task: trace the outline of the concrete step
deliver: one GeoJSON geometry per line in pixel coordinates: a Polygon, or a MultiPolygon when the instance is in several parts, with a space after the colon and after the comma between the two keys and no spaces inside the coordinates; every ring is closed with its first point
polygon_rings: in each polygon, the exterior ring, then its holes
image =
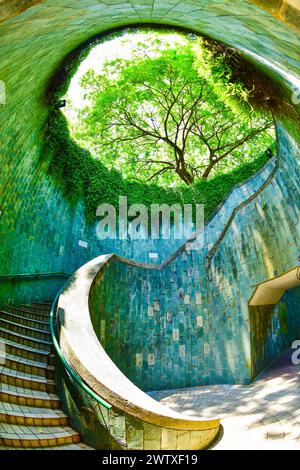
{"type": "Polygon", "coordinates": [[[12,332],[15,332],[24,335],[39,339],[39,340],[48,341],[51,345],[51,337],[50,333],[43,330],[38,329],[23,325],[18,324],[18,323],[6,320],[0,317],[0,327],[7,329],[8,329],[12,332]]]}
{"type": "Polygon", "coordinates": [[[0,376],[1,382],[7,384],[25,388],[26,389],[31,389],[51,393],[56,393],[56,386],[54,381],[50,380],[45,377],[29,374],[22,372],[13,370],[3,366],[0,369],[0,376]]]}
{"type": "Polygon", "coordinates": [[[50,328],[49,321],[45,321],[35,320],[29,317],[24,316],[9,312],[4,311],[0,311],[0,318],[9,321],[25,326],[38,329],[39,330],[43,330],[48,333],[50,332],[50,328]]]}
{"type": "Polygon", "coordinates": [[[5,328],[0,326],[0,336],[3,340],[7,339],[23,345],[28,346],[35,349],[48,350],[50,354],[52,347],[51,341],[45,341],[41,339],[35,338],[29,335],[23,334],[10,329],[10,325],[8,323],[5,328]]]}
{"type": "Polygon", "coordinates": [[[6,306],[5,307],[5,311],[13,313],[19,315],[17,316],[21,316],[35,320],[45,322],[49,322],[49,313],[45,314],[39,313],[35,313],[31,311],[27,311],[21,308],[8,305],[6,306]]]}
{"type": "Polygon", "coordinates": [[[56,394],[22,388],[7,384],[2,383],[0,390],[0,401],[4,402],[32,407],[44,408],[59,409],[60,407],[60,400],[56,394]]]}
{"type": "Polygon", "coordinates": [[[64,445],[76,444],[80,442],[80,435],[75,431],[69,427],[66,426],[62,427],[45,427],[41,429],[34,426],[21,426],[2,423],[0,425],[0,446],[8,446],[20,448],[33,448],[50,447],[64,445]]]}
{"type": "Polygon", "coordinates": [[[63,445],[50,447],[44,446],[46,447],[26,448],[18,447],[4,446],[0,446],[0,451],[8,450],[19,451],[25,451],[27,450],[32,451],[36,450],[37,451],[45,450],[45,451],[49,450],[58,451],[60,450],[65,451],[85,450],[86,451],[94,450],[94,449],[81,442],[77,443],[79,444],[73,444],[63,445]]]}
{"type": "Polygon", "coordinates": [[[29,306],[25,305],[16,308],[9,306],[0,312],[0,384],[0,450],[50,449],[57,450],[92,450],[91,448],[80,442],[80,435],[68,426],[68,417],[60,408],[60,400],[56,394],[55,373],[55,357],[52,351],[52,344],[49,326],[49,319],[50,303],[42,302],[29,306]]]}
{"type": "Polygon", "coordinates": [[[53,380],[55,379],[55,370],[54,366],[50,366],[46,363],[19,357],[12,354],[7,353],[2,360],[2,365],[13,370],[23,372],[25,373],[43,377],[53,380]]]}
{"type": "Polygon", "coordinates": [[[49,300],[51,301],[35,302],[34,302],[30,305],[35,306],[36,306],[44,308],[48,308],[50,309],[52,307],[53,301],[49,300]]]}
{"type": "Polygon", "coordinates": [[[39,408],[29,407],[25,405],[13,404],[6,402],[0,402],[0,423],[1,423],[31,426],[68,426],[68,418],[63,411],[59,410],[54,410],[47,408],[39,408]]]}
{"type": "Polygon", "coordinates": [[[42,314],[46,316],[49,316],[51,308],[51,306],[30,305],[23,304],[22,305],[21,303],[20,308],[27,312],[42,314]]]}
{"type": "Polygon", "coordinates": [[[47,364],[54,365],[53,358],[49,350],[45,350],[31,347],[8,339],[2,339],[0,334],[0,342],[4,343],[4,349],[2,345],[2,350],[5,349],[5,354],[12,354],[16,356],[47,364]]]}

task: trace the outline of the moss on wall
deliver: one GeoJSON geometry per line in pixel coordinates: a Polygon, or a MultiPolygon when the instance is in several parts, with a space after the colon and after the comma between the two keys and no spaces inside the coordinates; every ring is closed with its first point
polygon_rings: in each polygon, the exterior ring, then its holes
{"type": "MultiPolygon", "coordinates": [[[[145,204],[149,209],[152,204],[204,204],[206,219],[210,216],[235,186],[240,184],[252,176],[263,166],[267,163],[268,159],[266,154],[259,155],[251,162],[239,165],[235,171],[205,180],[199,180],[189,187],[182,185],[175,188],[165,188],[158,185],[132,181],[126,179],[116,170],[109,170],[101,161],[96,159],[86,150],[80,147],[71,139],[66,118],[60,111],[53,111],[49,118],[46,134],[46,141],[42,156],[43,161],[47,162],[50,174],[54,177],[56,182],[62,189],[72,206],[82,198],[85,204],[87,218],[89,222],[94,222],[97,207],[104,202],[114,205],[118,210],[119,196],[127,196],[129,205],[136,203],[145,204]]],[[[276,153],[276,144],[274,143],[273,152],[276,153]]]]}
{"type": "MultiPolygon", "coordinates": [[[[235,2],[229,8],[227,0],[201,0],[201,9],[198,0],[175,2],[161,0],[148,3],[141,0],[135,0],[134,7],[128,2],[101,2],[94,0],[62,0],[58,2],[44,0],[39,4],[0,24],[1,43],[0,54],[0,78],[6,84],[7,100],[5,106],[0,105],[0,124],[1,134],[0,147],[1,161],[0,232],[1,240],[0,261],[2,273],[53,271],[72,271],[92,257],[104,252],[105,246],[94,245],[85,252],[78,244],[78,240],[88,236],[80,206],[73,203],[62,192],[63,184],[48,174],[50,159],[41,155],[44,142],[44,126],[51,110],[46,96],[50,79],[69,53],[96,34],[123,25],[134,24],[140,21],[169,24],[189,28],[244,51],[274,79],[278,81],[285,92],[286,109],[293,109],[291,97],[300,73],[299,53],[300,36],[281,22],[249,1],[235,2]]],[[[211,381],[219,369],[210,362],[215,358],[219,362],[225,358],[227,369],[237,381],[244,382],[249,379],[248,364],[250,360],[248,317],[248,302],[254,285],[290,268],[299,255],[299,129],[287,119],[281,123],[280,148],[281,167],[273,180],[254,201],[237,214],[212,260],[208,275],[209,283],[202,299],[201,311],[204,317],[203,342],[207,343],[211,337],[210,352],[205,358],[206,382],[211,381]],[[242,250],[242,233],[247,242],[242,250]]],[[[196,258],[189,257],[189,265],[179,266],[184,285],[188,288],[187,279],[203,284],[206,280],[204,270],[206,251],[196,258]]],[[[215,219],[208,229],[207,245],[214,245],[221,224],[215,219]]],[[[60,147],[57,162],[65,154],[60,147]]],[[[74,179],[70,178],[69,189],[72,193],[74,179]]],[[[27,303],[32,299],[28,291],[27,303]]]]}

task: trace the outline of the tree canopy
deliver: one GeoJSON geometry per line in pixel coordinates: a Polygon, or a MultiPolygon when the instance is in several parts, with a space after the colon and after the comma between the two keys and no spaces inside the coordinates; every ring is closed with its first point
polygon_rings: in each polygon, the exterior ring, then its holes
{"type": "Polygon", "coordinates": [[[208,46],[198,38],[183,36],[175,43],[170,43],[166,35],[159,33],[147,33],[132,51],[131,57],[106,60],[100,74],[92,69],[87,72],[81,82],[88,103],[79,113],[74,134],[75,138],[105,164],[119,170],[129,179],[158,182],[165,185],[176,184],[182,181],[189,185],[200,179],[206,179],[212,175],[228,171],[260,154],[273,144],[274,139],[273,122],[271,114],[257,112],[248,104],[248,93],[239,83],[233,84],[225,80],[231,74],[226,64],[204,49],[208,46]],[[222,86],[217,86],[212,76],[217,71],[222,79],[222,86]]]}

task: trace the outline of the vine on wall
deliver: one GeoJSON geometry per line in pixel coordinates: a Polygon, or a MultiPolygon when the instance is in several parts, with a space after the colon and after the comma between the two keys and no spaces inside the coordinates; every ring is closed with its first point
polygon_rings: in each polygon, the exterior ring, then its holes
{"type": "MultiPolygon", "coordinates": [[[[199,180],[190,186],[182,185],[175,188],[165,188],[153,183],[146,183],[128,180],[115,170],[109,170],[101,161],[94,158],[87,150],[82,148],[71,138],[66,117],[58,108],[58,102],[66,94],[72,78],[85,58],[95,46],[107,40],[124,35],[128,32],[128,28],[118,28],[108,34],[102,34],[88,41],[69,54],[57,73],[51,80],[47,94],[49,98],[51,109],[45,131],[45,146],[42,154],[48,163],[49,171],[63,191],[70,203],[74,205],[78,200],[82,199],[85,205],[87,219],[91,224],[95,219],[96,208],[103,203],[113,204],[118,210],[119,195],[127,196],[129,205],[136,203],[145,204],[148,208],[153,204],[205,204],[205,218],[209,217],[235,186],[240,184],[256,173],[269,160],[267,154],[263,154],[249,162],[241,165],[235,170],[229,173],[213,177],[207,180],[199,180]]],[[[138,30],[142,28],[138,25],[130,28],[138,30]]],[[[274,143],[273,154],[276,154],[276,143],[274,143]]],[[[178,28],[167,28],[173,30],[178,32],[178,28]]],[[[167,30],[164,26],[157,28],[167,30]]],[[[144,24],[143,29],[148,28],[144,24]]]]}
{"type": "Polygon", "coordinates": [[[189,186],[184,185],[173,188],[165,188],[153,183],[146,183],[127,180],[116,169],[109,170],[101,161],[94,158],[87,150],[80,147],[71,139],[66,118],[59,110],[53,110],[49,116],[46,141],[43,155],[48,159],[50,172],[57,181],[71,204],[75,204],[81,197],[85,204],[87,218],[90,223],[94,220],[97,207],[103,203],[109,203],[118,208],[119,196],[127,196],[129,205],[136,203],[145,204],[149,209],[152,204],[205,204],[205,218],[209,217],[235,186],[241,183],[256,173],[268,161],[268,157],[265,153],[251,162],[241,165],[235,170],[230,173],[217,176],[207,180],[200,180],[189,186]]]}

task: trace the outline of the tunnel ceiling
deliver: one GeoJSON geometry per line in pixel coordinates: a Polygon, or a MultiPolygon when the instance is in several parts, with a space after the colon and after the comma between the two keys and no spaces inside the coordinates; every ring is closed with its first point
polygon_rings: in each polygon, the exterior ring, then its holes
{"type": "MultiPolygon", "coordinates": [[[[190,28],[240,48],[245,49],[283,68],[287,72],[299,77],[300,67],[299,60],[300,38],[290,26],[292,19],[298,25],[297,6],[300,0],[291,0],[287,2],[267,0],[261,2],[270,12],[249,0],[231,2],[223,0],[130,0],[108,0],[104,2],[92,0],[48,0],[44,1],[24,0],[20,2],[0,0],[0,35],[1,39],[0,62],[0,79],[6,82],[7,94],[7,110],[12,117],[16,109],[25,122],[29,113],[36,130],[44,121],[47,111],[43,104],[43,96],[50,78],[66,55],[86,40],[98,33],[118,26],[145,22],[176,25],[190,28]]],[[[7,123],[7,115],[1,114],[7,123]]]]}
{"type": "MultiPolygon", "coordinates": [[[[250,0],[236,0],[232,2],[224,0],[107,0],[103,1],[89,0],[21,0],[0,0],[0,85],[5,85],[5,106],[0,102],[0,126],[1,132],[0,151],[3,163],[0,178],[2,187],[11,186],[11,177],[12,169],[15,176],[15,189],[22,195],[27,188],[32,188],[29,175],[33,176],[41,164],[39,160],[44,143],[44,126],[49,114],[49,102],[46,95],[51,80],[69,53],[97,34],[125,25],[147,23],[170,25],[189,28],[248,52],[248,57],[256,63],[261,63],[264,70],[283,84],[293,82],[299,89],[300,63],[299,58],[300,36],[291,23],[291,17],[296,25],[299,17],[297,6],[298,0],[279,1],[275,0],[263,0],[263,8],[250,0]],[[28,178],[23,178],[26,171],[28,178]]],[[[288,91],[285,99],[291,104],[292,92],[288,91]]],[[[18,197],[14,188],[14,198],[18,197]]]]}
{"type": "MultiPolygon", "coordinates": [[[[295,29],[299,16],[297,8],[298,0],[279,1],[275,0],[262,1],[263,8],[250,0],[227,1],[223,0],[107,0],[103,1],[89,0],[26,0],[20,1],[0,0],[0,85],[5,85],[6,94],[5,106],[0,101],[0,152],[2,160],[0,177],[3,197],[0,208],[5,229],[3,233],[9,247],[9,256],[4,253],[3,258],[7,266],[15,264],[19,266],[19,255],[12,241],[17,227],[20,233],[26,233],[25,243],[38,243],[39,231],[44,224],[43,199],[47,193],[46,203],[50,204],[54,199],[52,184],[46,180],[41,184],[40,170],[47,166],[41,160],[44,137],[43,129],[49,113],[49,102],[46,95],[51,80],[69,53],[99,33],[118,27],[133,24],[150,23],[185,27],[209,36],[245,51],[250,59],[263,66],[265,71],[283,83],[294,83],[299,89],[300,63],[299,59],[300,35],[295,29]],[[15,214],[22,209],[25,198],[25,209],[35,214],[35,225],[30,225],[27,219],[19,225],[15,214]],[[36,194],[39,194],[39,211],[34,207],[36,194]],[[36,235],[31,234],[35,229],[36,235]]],[[[52,244],[54,230],[52,218],[49,222],[49,234],[43,236],[43,243],[52,244]]],[[[288,92],[285,99],[291,103],[292,92],[288,92]]],[[[59,250],[64,244],[61,239],[57,243],[59,250]]],[[[55,206],[63,206],[63,202],[55,202],[55,206]]],[[[28,261],[24,258],[24,266],[28,269],[28,261]]],[[[21,250],[19,238],[16,243],[21,250]]]]}

